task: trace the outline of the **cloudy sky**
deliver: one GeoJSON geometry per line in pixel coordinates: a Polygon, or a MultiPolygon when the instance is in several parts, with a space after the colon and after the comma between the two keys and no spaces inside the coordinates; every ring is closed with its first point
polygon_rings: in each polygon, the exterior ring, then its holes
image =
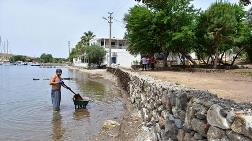
{"type": "MultiPolygon", "coordinates": [[[[0,35],[5,42],[8,38],[9,44],[10,52],[14,54],[20,54],[32,56],[39,56],[43,53],[49,53],[56,57],[68,57],[68,47],[67,42],[70,41],[72,47],[78,42],[81,35],[88,30],[92,31],[98,37],[108,37],[109,32],[108,23],[101,17],[107,17],[109,11],[114,12],[114,22],[112,26],[112,36],[118,38],[122,38],[124,34],[125,30],[122,20],[124,14],[128,12],[129,8],[137,4],[132,0],[0,0],[0,35]]],[[[216,0],[194,0],[193,3],[195,7],[205,9],[216,0]]],[[[237,0],[228,0],[231,2],[237,2],[237,0]]],[[[0,51],[3,51],[3,46],[2,44],[0,51]]]]}

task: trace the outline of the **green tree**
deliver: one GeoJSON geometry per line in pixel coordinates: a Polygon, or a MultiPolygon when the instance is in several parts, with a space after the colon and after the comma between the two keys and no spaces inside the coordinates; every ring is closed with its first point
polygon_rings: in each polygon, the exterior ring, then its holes
{"type": "Polygon", "coordinates": [[[167,55],[168,57],[169,52],[178,53],[184,57],[188,59],[195,64],[192,58],[189,54],[194,46],[195,35],[194,31],[195,27],[195,19],[198,13],[198,10],[195,10],[190,4],[191,0],[179,0],[175,1],[169,0],[159,0],[157,1],[147,0],[142,2],[144,2],[146,6],[136,6],[130,10],[129,14],[125,18],[128,35],[129,45],[130,43],[129,50],[138,53],[152,53],[161,52],[165,55],[164,60],[166,65],[167,55]]]}
{"type": "Polygon", "coordinates": [[[126,36],[128,40],[129,46],[128,50],[129,50],[131,54],[139,54],[137,53],[144,54],[151,54],[156,52],[160,52],[161,48],[157,44],[158,36],[156,36],[155,29],[156,28],[153,22],[154,14],[154,13],[144,6],[136,6],[132,8],[131,9],[129,13],[129,14],[125,16],[124,20],[126,23],[127,32],[126,36]]]}
{"type": "Polygon", "coordinates": [[[83,37],[82,35],[80,41],[76,44],[74,48],[73,47],[70,53],[69,58],[72,63],[73,59],[74,58],[75,58],[79,56],[79,55],[83,55],[85,51],[86,46],[89,46],[90,42],[95,36],[93,32],[89,31],[88,32],[84,32],[84,33],[83,37]]]}
{"type": "Polygon", "coordinates": [[[197,34],[200,49],[196,50],[201,52],[201,56],[203,51],[207,54],[209,54],[209,58],[213,58],[211,59],[214,60],[213,64],[214,68],[217,68],[218,61],[223,59],[219,59],[220,54],[222,57],[223,55],[226,51],[231,49],[234,47],[240,46],[246,42],[243,41],[247,40],[248,31],[245,23],[244,22],[244,18],[245,14],[242,7],[238,5],[220,1],[220,2],[213,3],[208,9],[201,14],[197,30],[198,30],[196,34],[197,34]]]}
{"type": "Polygon", "coordinates": [[[43,53],[40,57],[40,61],[43,63],[52,63],[53,61],[53,56],[50,54],[43,53]]]}
{"type": "MultiPolygon", "coordinates": [[[[165,3],[167,1],[172,1],[170,0],[136,0],[134,1],[141,2],[142,2],[146,4],[151,6],[154,5],[159,6],[163,4],[161,3],[165,3]]],[[[240,3],[244,5],[248,5],[251,4],[251,0],[240,0],[240,3]]]]}
{"type": "Polygon", "coordinates": [[[196,65],[196,63],[192,58],[190,55],[196,45],[195,43],[196,39],[195,34],[196,22],[198,15],[199,11],[192,6],[190,4],[191,0],[185,0],[171,1],[171,0],[167,2],[166,3],[165,9],[163,9],[159,12],[165,13],[163,17],[164,17],[162,21],[165,21],[166,27],[167,25],[166,32],[166,45],[164,50],[165,50],[178,54],[180,54],[182,57],[187,59],[196,65]]]}
{"type": "Polygon", "coordinates": [[[86,45],[90,45],[90,41],[95,37],[94,33],[90,31],[86,32],[83,33],[85,34],[81,37],[81,41],[79,42],[83,43],[81,44],[85,46],[86,45]]]}
{"type": "MultiPolygon", "coordinates": [[[[250,8],[247,13],[247,18],[250,29],[252,28],[252,8],[250,8]]],[[[252,42],[251,44],[250,42],[250,47],[246,48],[246,52],[248,57],[248,59],[252,64],[252,42]]],[[[252,38],[250,38],[249,42],[250,40],[251,43],[252,40],[252,38]]],[[[251,36],[251,34],[249,35],[251,36]]]]}
{"type": "Polygon", "coordinates": [[[100,66],[103,61],[104,58],[106,54],[106,52],[104,48],[96,45],[91,45],[93,46],[87,46],[85,50],[85,57],[88,58],[89,62],[89,67],[91,63],[96,64],[100,66]]]}
{"type": "Polygon", "coordinates": [[[14,55],[10,57],[10,61],[12,62],[21,61],[26,62],[29,58],[25,56],[21,55],[14,55]]]}

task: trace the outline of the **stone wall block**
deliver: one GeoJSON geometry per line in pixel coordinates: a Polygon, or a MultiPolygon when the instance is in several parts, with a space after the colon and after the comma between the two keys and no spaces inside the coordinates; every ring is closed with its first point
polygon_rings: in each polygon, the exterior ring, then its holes
{"type": "Polygon", "coordinates": [[[216,141],[214,140],[218,141],[216,140],[222,140],[227,138],[225,131],[217,127],[211,126],[208,131],[207,134],[207,139],[211,141],[216,141]]]}
{"type": "Polygon", "coordinates": [[[176,126],[178,129],[182,129],[183,127],[183,121],[182,121],[179,119],[175,119],[174,122],[176,126]]]}
{"type": "Polygon", "coordinates": [[[234,132],[235,131],[230,130],[227,130],[226,133],[227,137],[232,141],[252,141],[252,140],[244,136],[234,132]]]}
{"type": "Polygon", "coordinates": [[[172,108],[172,113],[175,117],[179,117],[178,111],[180,110],[178,109],[174,106],[172,108]]]}
{"type": "Polygon", "coordinates": [[[168,95],[163,95],[161,99],[162,103],[166,109],[170,112],[172,111],[172,106],[170,100],[170,96],[168,95]]]}
{"type": "Polygon", "coordinates": [[[169,112],[165,110],[164,109],[161,113],[161,117],[165,119],[167,119],[169,112]]]}
{"type": "Polygon", "coordinates": [[[163,105],[160,105],[157,109],[157,111],[159,115],[160,117],[162,112],[162,111],[166,110],[165,109],[163,105]]]}
{"type": "Polygon", "coordinates": [[[187,104],[188,103],[187,94],[185,93],[181,93],[183,94],[179,94],[176,98],[176,103],[175,104],[177,109],[184,110],[186,110],[187,104]]]}
{"type": "Polygon", "coordinates": [[[207,137],[207,133],[209,126],[205,121],[197,119],[198,118],[193,118],[191,122],[192,128],[194,131],[198,132],[201,136],[206,137],[207,137]]]}
{"type": "Polygon", "coordinates": [[[184,140],[185,141],[195,141],[195,139],[193,139],[193,137],[194,133],[185,133],[184,140]]]}
{"type": "Polygon", "coordinates": [[[178,118],[184,122],[185,122],[186,112],[187,111],[183,111],[181,110],[182,111],[178,111],[178,118]]]}
{"type": "Polygon", "coordinates": [[[201,120],[206,120],[207,111],[205,106],[198,104],[194,105],[193,107],[196,113],[195,114],[196,117],[201,120]]]}
{"type": "Polygon", "coordinates": [[[157,110],[153,110],[152,113],[152,115],[153,121],[158,122],[159,118],[159,116],[157,110]]]}
{"type": "Polygon", "coordinates": [[[184,139],[185,135],[185,131],[183,129],[179,129],[178,131],[177,138],[178,141],[186,141],[184,139]]]}
{"type": "Polygon", "coordinates": [[[187,129],[191,129],[192,128],[191,121],[195,116],[195,109],[194,111],[193,106],[192,99],[188,104],[187,109],[185,115],[185,128],[187,129]]]}
{"type": "Polygon", "coordinates": [[[175,106],[176,104],[176,92],[175,94],[174,92],[170,94],[170,101],[172,106],[175,106]]]}
{"type": "Polygon", "coordinates": [[[204,137],[200,135],[200,134],[196,132],[193,137],[193,139],[198,140],[196,141],[200,140],[203,140],[204,138],[204,137]]]}
{"type": "Polygon", "coordinates": [[[230,129],[230,125],[231,125],[227,120],[225,116],[224,118],[222,113],[221,115],[221,111],[223,108],[217,104],[215,104],[211,106],[207,112],[207,119],[208,123],[212,126],[214,126],[218,127],[222,129],[230,129]]]}
{"type": "Polygon", "coordinates": [[[159,126],[161,129],[165,129],[165,123],[166,123],[164,118],[163,117],[159,117],[159,121],[158,122],[159,126]]]}
{"type": "Polygon", "coordinates": [[[252,139],[252,115],[251,113],[247,114],[243,113],[245,114],[239,114],[236,116],[234,121],[232,125],[231,124],[231,129],[235,132],[240,134],[244,134],[243,135],[248,137],[248,138],[252,139]]]}
{"type": "Polygon", "coordinates": [[[142,116],[144,121],[146,122],[150,122],[152,117],[149,111],[147,110],[149,109],[143,108],[142,111],[142,116]]]}
{"type": "Polygon", "coordinates": [[[165,129],[166,137],[172,139],[173,140],[177,140],[178,128],[177,130],[176,126],[174,122],[170,120],[166,120],[165,129]]]}

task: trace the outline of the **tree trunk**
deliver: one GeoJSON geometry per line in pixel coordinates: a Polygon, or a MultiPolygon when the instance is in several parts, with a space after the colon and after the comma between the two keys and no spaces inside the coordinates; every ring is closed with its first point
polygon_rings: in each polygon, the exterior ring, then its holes
{"type": "Polygon", "coordinates": [[[217,69],[217,66],[219,54],[216,50],[214,62],[214,67],[213,65],[214,69],[217,69]]]}
{"type": "Polygon", "coordinates": [[[205,57],[201,57],[202,58],[199,58],[200,61],[201,59],[206,66],[207,64],[207,63],[204,58],[205,57]]]}
{"type": "Polygon", "coordinates": [[[163,61],[164,67],[168,67],[167,60],[169,53],[164,53],[164,56],[163,61]]]}
{"type": "Polygon", "coordinates": [[[233,59],[231,64],[229,65],[232,66],[233,66],[235,61],[239,55],[245,48],[244,46],[236,55],[233,59]]]}
{"type": "Polygon", "coordinates": [[[225,53],[226,52],[223,52],[219,61],[219,65],[222,63],[220,62],[224,62],[222,60],[225,53]]]}
{"type": "Polygon", "coordinates": [[[197,64],[189,54],[183,54],[185,58],[189,60],[189,61],[193,63],[193,65],[197,65],[197,64]]]}
{"type": "Polygon", "coordinates": [[[207,60],[207,64],[208,66],[211,56],[212,55],[210,55],[207,60]]]}

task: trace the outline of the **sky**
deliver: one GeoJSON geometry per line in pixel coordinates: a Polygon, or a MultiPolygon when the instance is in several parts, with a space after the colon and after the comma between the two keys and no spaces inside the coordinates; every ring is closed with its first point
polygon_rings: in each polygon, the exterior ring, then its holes
{"type": "MultiPolygon", "coordinates": [[[[84,32],[91,31],[96,35],[96,38],[109,37],[109,26],[107,21],[101,17],[108,17],[108,12],[113,12],[112,37],[123,38],[125,31],[125,26],[122,19],[129,9],[137,3],[133,0],[0,0],[0,35],[3,41],[9,40],[9,53],[16,54],[26,55],[34,57],[38,57],[43,53],[47,53],[51,54],[55,57],[68,57],[68,41],[71,41],[71,49],[79,41],[84,32]]],[[[195,7],[204,10],[215,0],[194,0],[193,3],[195,7]]],[[[231,2],[236,2],[239,0],[227,0],[231,2]]],[[[3,42],[0,51],[3,52],[3,42]]]]}

